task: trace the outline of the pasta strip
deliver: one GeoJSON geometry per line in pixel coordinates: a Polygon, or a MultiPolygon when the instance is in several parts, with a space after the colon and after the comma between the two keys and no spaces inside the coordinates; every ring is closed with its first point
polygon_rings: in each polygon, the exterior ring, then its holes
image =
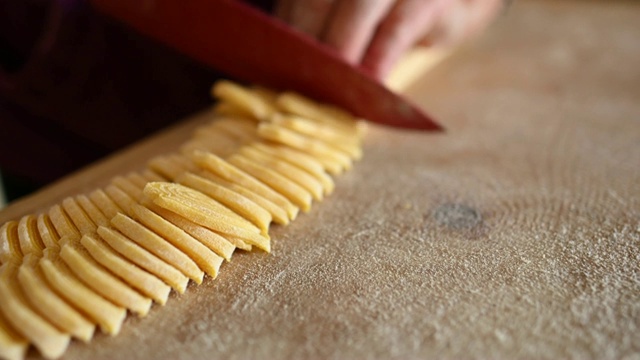
{"type": "Polygon", "coordinates": [[[324,189],[322,183],[305,171],[294,166],[284,161],[268,155],[252,147],[244,147],[239,152],[241,155],[251,160],[276,172],[282,176],[302,187],[312,195],[315,200],[322,200],[324,192],[324,189]]]}
{"type": "Polygon", "coordinates": [[[71,221],[79,231],[81,235],[90,234],[95,233],[97,227],[89,217],[73,198],[69,197],[63,200],[62,205],[63,208],[66,213],[71,221]]]}
{"type": "Polygon", "coordinates": [[[280,193],[305,212],[307,212],[311,209],[312,197],[309,191],[301,187],[301,186],[267,167],[259,164],[241,155],[234,155],[228,159],[228,162],[256,178],[280,193]]]}
{"type": "Polygon", "coordinates": [[[174,267],[161,259],[116,230],[101,226],[97,231],[100,237],[112,248],[117,252],[141,268],[156,276],[181,294],[185,291],[189,280],[184,274],[174,267]]]}
{"type": "Polygon", "coordinates": [[[78,244],[68,244],[61,247],[60,257],[75,274],[81,280],[94,291],[116,305],[126,308],[142,317],[147,314],[151,306],[151,300],[141,295],[135,291],[126,283],[112,274],[92,258],[85,249],[78,244]]]}
{"type": "Polygon", "coordinates": [[[310,143],[302,136],[294,132],[277,125],[264,123],[259,126],[258,131],[259,135],[264,139],[285,145],[313,156],[322,164],[325,170],[334,175],[340,174],[346,169],[351,169],[351,161],[348,157],[326,148],[323,144],[316,142],[310,143]]]}
{"type": "Polygon", "coordinates": [[[333,180],[325,171],[321,163],[309,155],[283,145],[273,144],[266,144],[261,142],[257,142],[250,145],[250,147],[262,152],[266,155],[283,160],[309,173],[322,183],[324,190],[327,195],[332,193],[335,187],[335,184],[333,180]]]}
{"type": "Polygon", "coordinates": [[[222,263],[223,259],[214,252],[192,236],[163,217],[159,214],[149,209],[149,214],[153,213],[152,220],[145,224],[165,239],[169,239],[170,242],[196,263],[199,268],[213,278],[217,277],[219,268],[222,263]]]}
{"type": "Polygon", "coordinates": [[[250,90],[257,96],[258,96],[268,103],[275,104],[276,101],[278,96],[278,93],[268,88],[258,85],[251,85],[250,90]]]}
{"type": "Polygon", "coordinates": [[[83,195],[79,195],[74,199],[77,203],[87,215],[96,226],[102,226],[106,225],[110,222],[107,218],[94,203],[91,202],[87,196],[83,195]]]}
{"type": "Polygon", "coordinates": [[[194,161],[202,168],[215,174],[230,182],[234,182],[262,196],[271,201],[286,211],[288,217],[292,220],[296,218],[299,208],[292,204],[288,199],[258,180],[241,170],[213,154],[200,152],[195,152],[193,156],[194,161]]]}
{"type": "Polygon", "coordinates": [[[268,101],[252,92],[252,91],[241,86],[228,81],[218,81],[212,88],[212,95],[217,98],[221,99],[241,109],[245,112],[249,112],[252,116],[259,120],[265,120],[276,111],[275,107],[268,101]]]}
{"type": "MultiPolygon", "coordinates": [[[[64,260],[67,265],[76,275],[80,279],[97,293],[101,295],[115,304],[129,309],[140,316],[146,316],[151,306],[151,300],[141,295],[132,289],[129,285],[113,275],[95,260],[90,255],[81,245],[78,240],[70,239],[65,243],[61,243],[60,257],[64,260]]],[[[96,233],[97,227],[89,218],[75,201],[71,198],[66,198],[63,202],[63,207],[77,228],[81,229],[81,234],[88,235],[96,233]]]]}
{"type": "Polygon", "coordinates": [[[134,206],[138,205],[136,201],[132,197],[115,185],[112,184],[107,186],[104,190],[108,196],[118,207],[122,209],[122,213],[127,214],[131,214],[134,206]]]}
{"type": "Polygon", "coordinates": [[[95,325],[87,319],[54,291],[50,287],[42,271],[38,265],[40,257],[33,254],[29,254],[25,258],[19,269],[17,277],[20,284],[21,288],[30,304],[37,312],[53,325],[76,338],[86,342],[90,341],[95,330],[95,325]]]}
{"type": "MultiPolygon", "coordinates": [[[[199,241],[208,248],[226,260],[229,261],[236,247],[224,237],[217,233],[195,223],[179,215],[151,203],[145,205],[154,212],[172,223],[199,241]]],[[[249,245],[248,250],[252,249],[249,245]]]]}
{"type": "Polygon", "coordinates": [[[105,216],[109,220],[122,211],[122,210],[102,189],[98,189],[89,194],[89,198],[91,201],[105,216]]]}
{"type": "Polygon", "coordinates": [[[148,168],[143,170],[141,174],[147,182],[156,181],[166,181],[169,180],[165,178],[156,172],[148,168]]]}
{"type": "Polygon", "coordinates": [[[113,304],[97,294],[78,279],[58,257],[58,253],[59,249],[49,248],[44,251],[44,256],[40,261],[40,266],[44,274],[48,284],[68,302],[81,311],[98,324],[103,332],[112,335],[119,333],[123,321],[126,315],[126,310],[113,304]]]}
{"type": "Polygon", "coordinates": [[[234,118],[222,117],[212,122],[211,126],[211,130],[217,132],[221,132],[235,138],[240,143],[239,145],[252,141],[258,140],[257,131],[257,123],[248,119],[238,117],[234,118]]]}
{"type": "Polygon", "coordinates": [[[152,299],[156,302],[164,305],[168,298],[171,288],[155,276],[141,269],[122,257],[99,237],[85,236],[81,240],[82,244],[96,261],[119,277],[125,280],[128,284],[142,293],[143,295],[152,299]]]}
{"type": "Polygon", "coordinates": [[[78,230],[62,209],[60,205],[56,204],[51,207],[49,211],[49,217],[54,227],[61,238],[66,238],[70,240],[79,240],[81,236],[80,232],[78,230]]]}
{"type": "Polygon", "coordinates": [[[366,130],[366,124],[362,121],[355,121],[353,117],[334,107],[319,104],[316,102],[299,94],[288,92],[284,92],[277,97],[276,104],[278,107],[286,112],[336,127],[348,133],[352,132],[355,135],[360,138],[363,136],[366,130]]]}
{"type": "Polygon", "coordinates": [[[163,176],[170,180],[174,179],[179,175],[185,172],[186,170],[185,168],[170,161],[170,159],[166,156],[158,156],[150,160],[148,164],[149,167],[163,176]]]}
{"type": "Polygon", "coordinates": [[[177,199],[184,200],[185,204],[190,204],[195,207],[202,207],[202,211],[207,211],[220,222],[221,231],[226,233],[233,232],[233,228],[239,228],[256,234],[265,233],[249,221],[210,197],[198,191],[177,183],[153,182],[145,185],[144,193],[146,198],[156,203],[161,203],[166,199],[177,199]]]}
{"type": "MultiPolygon", "coordinates": [[[[131,172],[124,178],[127,180],[138,188],[140,189],[142,188],[150,181],[147,179],[141,174],[137,172],[131,172]]],[[[161,180],[153,180],[156,181],[166,181],[163,179],[159,179],[161,180]]]]}
{"type": "MultiPolygon", "coordinates": [[[[84,232],[85,236],[81,240],[82,248],[78,244],[66,245],[61,252],[61,256],[70,267],[75,270],[78,276],[98,292],[118,305],[126,307],[142,316],[147,314],[151,305],[150,300],[131,290],[131,286],[138,289],[142,288],[152,293],[159,302],[165,302],[170,288],[163,285],[149,288],[153,283],[154,278],[148,274],[140,274],[135,266],[119,256],[94,236],[86,236],[96,234],[97,226],[93,224],[87,224],[91,221],[86,217],[81,220],[87,223],[83,227],[90,228],[91,232],[84,232]],[[109,269],[120,277],[115,277],[105,269],[109,269]],[[156,287],[161,293],[155,292],[156,287]],[[119,280],[124,278],[125,282],[119,280]],[[106,263],[109,266],[103,267],[106,263]]],[[[79,207],[73,211],[78,213],[74,218],[83,218],[78,214],[83,211],[79,207]]],[[[130,182],[124,178],[124,182],[130,182]]]]}
{"type": "Polygon", "coordinates": [[[7,319],[3,316],[0,310],[0,358],[11,360],[18,360],[23,359],[29,345],[29,342],[22,336],[17,333],[9,324],[7,319]]]}
{"type": "Polygon", "coordinates": [[[46,213],[44,213],[37,216],[37,226],[40,238],[42,239],[42,241],[46,248],[57,246],[59,236],[52,223],[49,217],[46,213]]]}
{"type": "Polygon", "coordinates": [[[52,359],[61,356],[69,345],[70,340],[70,336],[61,332],[44,319],[31,308],[24,297],[16,279],[18,268],[18,264],[14,261],[10,261],[0,266],[0,297],[2,300],[0,303],[0,310],[8,321],[18,332],[29,340],[38,350],[44,357],[52,359]]]}
{"type": "Polygon", "coordinates": [[[251,113],[240,107],[227,102],[218,102],[214,107],[214,113],[224,116],[238,116],[249,117],[253,116],[251,113]]]}
{"type": "Polygon", "coordinates": [[[136,243],[177,269],[183,274],[194,281],[199,285],[202,281],[204,273],[193,260],[177,247],[152,230],[154,226],[147,225],[155,223],[163,224],[167,222],[159,216],[143,206],[137,205],[132,212],[132,216],[135,220],[122,214],[118,215],[111,220],[113,226],[123,234],[136,243]]]}
{"type": "Polygon", "coordinates": [[[111,183],[119,188],[133,199],[133,200],[138,201],[142,198],[142,193],[141,189],[123,177],[121,176],[117,176],[113,178],[111,183]]]}
{"type": "Polygon", "coordinates": [[[260,228],[263,232],[267,232],[272,218],[271,214],[266,210],[247,198],[225,187],[214,182],[192,173],[185,173],[177,178],[176,182],[198,191],[214,199],[248,220],[260,228]]]}
{"type": "Polygon", "coordinates": [[[23,256],[20,246],[18,236],[18,222],[14,221],[9,221],[0,228],[0,265],[10,262],[12,260],[20,261],[23,256]]]}
{"type": "MultiPolygon", "coordinates": [[[[228,260],[236,247],[221,236],[186,219],[176,215],[176,216],[162,208],[154,205],[146,200],[144,206],[148,208],[165,219],[177,226],[217,254],[228,260]]],[[[187,254],[194,252],[203,256],[211,256],[206,249],[202,248],[198,245],[190,242],[191,238],[185,238],[186,242],[185,246],[189,248],[187,254]]],[[[216,256],[208,260],[203,259],[202,262],[214,262],[207,266],[213,265],[220,260],[216,256]]],[[[137,188],[138,184],[132,184],[137,188]]],[[[137,189],[141,192],[143,190],[137,189]]]]}
{"type": "Polygon", "coordinates": [[[24,256],[33,253],[40,253],[44,248],[44,244],[38,233],[37,222],[36,217],[32,215],[24,215],[18,223],[17,232],[21,251],[24,256]]]}
{"type": "Polygon", "coordinates": [[[334,148],[339,151],[347,154],[352,158],[358,160],[362,158],[362,150],[358,143],[354,141],[354,138],[334,130],[327,126],[302,118],[291,116],[273,116],[271,120],[273,123],[300,134],[304,136],[311,137],[326,144],[329,148],[334,148]]]}
{"type": "Polygon", "coordinates": [[[214,200],[199,192],[179,184],[159,183],[149,183],[144,190],[145,196],[157,205],[187,218],[198,224],[206,227],[212,230],[237,237],[268,252],[269,248],[269,236],[265,233],[261,233],[259,229],[249,222],[223,206],[214,200]]]}
{"type": "Polygon", "coordinates": [[[216,154],[216,155],[225,157],[234,153],[241,144],[237,140],[230,137],[219,131],[214,131],[208,128],[202,128],[198,130],[194,139],[186,143],[181,149],[181,153],[189,157],[191,153],[199,149],[216,154]]]}
{"type": "Polygon", "coordinates": [[[198,175],[208,180],[224,187],[252,201],[267,211],[271,215],[274,222],[282,225],[286,225],[290,222],[286,211],[271,201],[261,195],[233,182],[228,181],[208,171],[201,171],[198,175]]]}

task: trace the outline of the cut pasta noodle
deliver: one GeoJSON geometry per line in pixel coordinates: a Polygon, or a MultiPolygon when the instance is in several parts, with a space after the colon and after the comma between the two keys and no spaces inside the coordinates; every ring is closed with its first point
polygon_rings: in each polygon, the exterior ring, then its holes
{"type": "MultiPolygon", "coordinates": [[[[156,213],[169,221],[199,241],[205,246],[226,260],[230,260],[233,253],[236,247],[224,237],[217,233],[199,225],[191,221],[186,218],[151,203],[152,204],[144,204],[156,213]]],[[[218,259],[217,258],[213,260],[217,263],[218,259]]]]}
{"type": "Polygon", "coordinates": [[[56,358],[62,355],[66,349],[70,341],[70,336],[60,331],[49,322],[38,314],[30,307],[18,285],[17,277],[18,265],[16,261],[10,261],[0,266],[0,298],[2,298],[2,302],[0,302],[0,310],[8,321],[18,332],[32,343],[45,358],[56,358]]]}
{"type": "Polygon", "coordinates": [[[228,159],[229,163],[244,171],[250,175],[261,181],[282,195],[306,213],[311,209],[312,198],[310,193],[296,183],[281,175],[269,168],[259,164],[239,154],[236,154],[228,159]]]}
{"type": "Polygon", "coordinates": [[[250,175],[211,153],[195,152],[192,155],[195,162],[201,167],[228,181],[234,182],[264,197],[278,206],[286,212],[289,219],[294,220],[298,214],[299,208],[294,205],[286,198],[271,188],[256,179],[250,175]]]}
{"type": "Polygon", "coordinates": [[[0,358],[10,360],[19,360],[23,358],[29,346],[29,341],[15,331],[16,330],[9,324],[7,319],[0,313],[0,358]]]}
{"type": "Polygon", "coordinates": [[[86,342],[90,341],[95,330],[95,325],[54,291],[50,287],[42,271],[38,265],[40,258],[31,254],[26,256],[21,265],[17,276],[21,287],[27,299],[33,308],[53,325],[63,331],[80,340],[86,342]]]}
{"type": "Polygon", "coordinates": [[[184,293],[186,289],[189,279],[179,270],[175,267],[164,261],[159,257],[150,252],[127,237],[118,231],[110,228],[101,226],[97,231],[100,237],[117,252],[141,268],[156,276],[179,293],[184,293]]]}
{"type": "Polygon", "coordinates": [[[36,217],[33,215],[26,215],[19,220],[17,231],[20,247],[23,256],[28,254],[39,253],[44,249],[44,244],[39,236],[36,217]]]}
{"type": "Polygon", "coordinates": [[[94,259],[106,268],[110,269],[113,273],[123,279],[130,285],[144,295],[163,305],[165,304],[170,292],[170,287],[162,282],[160,279],[141,269],[124,259],[117,253],[100,239],[85,235],[82,239],[81,242],[94,259]]]}
{"type": "Polygon", "coordinates": [[[193,260],[172,244],[168,242],[163,238],[142,224],[151,224],[152,229],[154,223],[163,224],[163,219],[143,206],[138,205],[133,210],[134,217],[141,220],[142,223],[136,221],[120,213],[111,220],[113,227],[144,248],[173,266],[186,276],[198,284],[202,282],[204,274],[193,260]]]}
{"type": "Polygon", "coordinates": [[[19,242],[18,235],[18,222],[14,221],[9,221],[3,225],[0,229],[0,265],[7,263],[13,260],[19,261],[22,257],[22,253],[19,242]]]}
{"type": "Polygon", "coordinates": [[[40,265],[47,281],[55,291],[61,295],[66,301],[83,312],[90,319],[99,325],[103,332],[112,335],[116,335],[120,330],[126,315],[126,309],[113,304],[97,294],[78,279],[58,257],[58,249],[45,249],[44,256],[40,261],[40,265]]]}
{"type": "Polygon", "coordinates": [[[192,173],[187,172],[177,178],[176,182],[199,191],[226,206],[259,227],[262,231],[267,232],[272,219],[271,214],[262,207],[249,199],[223,186],[192,173]]]}

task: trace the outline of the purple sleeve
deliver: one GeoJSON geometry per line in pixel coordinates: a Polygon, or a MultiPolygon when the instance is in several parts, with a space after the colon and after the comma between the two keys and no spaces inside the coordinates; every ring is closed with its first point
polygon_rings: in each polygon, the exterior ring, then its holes
{"type": "Polygon", "coordinates": [[[212,70],[204,68],[175,52],[130,31],[118,23],[97,13],[84,1],[6,0],[0,0],[0,61],[0,70],[0,170],[38,184],[45,184],[135,141],[209,105],[211,101],[208,94],[210,86],[219,76],[212,70]],[[31,14],[27,21],[26,13],[31,14]]]}

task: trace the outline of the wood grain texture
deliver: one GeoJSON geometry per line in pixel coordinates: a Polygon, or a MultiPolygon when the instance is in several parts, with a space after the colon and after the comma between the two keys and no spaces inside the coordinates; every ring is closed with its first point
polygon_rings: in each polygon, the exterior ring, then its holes
{"type": "Polygon", "coordinates": [[[638,358],[640,351],[640,75],[640,6],[637,2],[521,1],[485,36],[454,55],[407,90],[407,95],[430,110],[449,130],[443,134],[419,134],[374,127],[367,139],[364,158],[352,171],[337,179],[335,193],[287,227],[274,226],[272,254],[239,253],[223,266],[217,280],[190,287],[184,295],[173,294],[165,307],[154,307],[146,319],[128,318],[119,337],[97,336],[90,345],[74,343],[64,357],[69,359],[318,358],[638,358]]]}

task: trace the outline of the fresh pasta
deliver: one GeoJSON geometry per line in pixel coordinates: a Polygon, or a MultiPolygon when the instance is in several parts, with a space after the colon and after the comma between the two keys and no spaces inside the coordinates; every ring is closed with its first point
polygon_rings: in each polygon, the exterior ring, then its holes
{"type": "Polygon", "coordinates": [[[177,152],[157,155],[140,170],[112,177],[106,186],[66,198],[41,213],[28,215],[0,226],[0,359],[22,359],[30,345],[46,358],[59,358],[74,339],[89,343],[98,328],[107,335],[118,335],[128,312],[144,317],[151,311],[153,303],[165,305],[171,292],[185,293],[190,280],[199,285],[206,278],[215,279],[236,250],[271,252],[270,226],[284,226],[296,219],[299,211],[308,212],[335,189],[334,176],[352,168],[354,162],[362,157],[362,140],[366,125],[345,111],[290,92],[280,93],[260,87],[248,87],[222,80],[212,86],[212,93],[218,100],[215,118],[195,131],[177,152]]]}

